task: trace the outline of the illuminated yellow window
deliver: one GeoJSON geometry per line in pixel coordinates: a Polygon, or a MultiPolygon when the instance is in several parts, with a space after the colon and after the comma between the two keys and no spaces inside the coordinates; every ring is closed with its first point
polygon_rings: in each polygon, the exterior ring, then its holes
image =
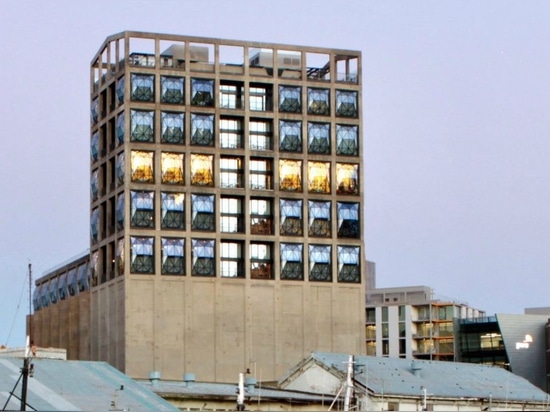
{"type": "Polygon", "coordinates": [[[162,183],[177,184],[184,184],[183,173],[183,154],[173,153],[162,153],[161,156],[162,178],[162,183]]]}
{"type": "Polygon", "coordinates": [[[154,182],[153,167],[153,152],[135,151],[131,151],[131,159],[132,181],[135,182],[148,182],[146,183],[154,182]]]}
{"type": "Polygon", "coordinates": [[[208,186],[213,186],[214,184],[212,169],[213,157],[212,155],[205,155],[191,154],[191,185],[208,186]]]}
{"type": "Polygon", "coordinates": [[[301,161],[285,160],[280,160],[279,166],[280,182],[280,190],[289,191],[302,191],[302,186],[301,167],[302,163],[301,161]]]}
{"type": "Polygon", "coordinates": [[[311,193],[330,193],[330,163],[326,162],[308,162],[308,191],[311,193]]]}
{"type": "Polygon", "coordinates": [[[356,164],[344,164],[336,163],[337,187],[337,193],[340,194],[356,195],[359,194],[359,189],[358,172],[359,166],[356,164]]]}

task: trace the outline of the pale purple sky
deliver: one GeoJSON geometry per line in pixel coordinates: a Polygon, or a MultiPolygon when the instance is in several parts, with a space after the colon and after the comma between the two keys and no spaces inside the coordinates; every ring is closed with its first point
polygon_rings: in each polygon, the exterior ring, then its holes
{"type": "Polygon", "coordinates": [[[24,343],[24,319],[28,309],[27,265],[32,262],[34,278],[89,247],[89,63],[106,36],[126,30],[144,31],[361,50],[363,54],[364,174],[366,256],[377,264],[377,287],[424,285],[433,287],[436,293],[464,301],[489,313],[522,313],[525,307],[550,306],[546,281],[550,267],[550,1],[463,0],[405,1],[381,0],[317,1],[135,0],[4,1],[0,12],[0,73],[2,97],[0,125],[1,142],[0,161],[4,173],[0,183],[0,343],[18,347],[24,343]]]}

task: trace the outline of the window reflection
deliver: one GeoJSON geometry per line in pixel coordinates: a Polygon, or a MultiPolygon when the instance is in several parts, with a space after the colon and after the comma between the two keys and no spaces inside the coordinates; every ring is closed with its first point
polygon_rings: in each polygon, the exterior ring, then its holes
{"type": "Polygon", "coordinates": [[[308,162],[308,191],[311,193],[330,193],[331,190],[330,185],[330,162],[308,162]]]}
{"type": "Polygon", "coordinates": [[[162,128],[161,133],[161,142],[163,143],[180,144],[184,143],[184,113],[179,113],[161,112],[161,124],[162,128]]]}
{"type": "Polygon", "coordinates": [[[355,195],[359,194],[358,173],[359,166],[356,164],[346,164],[336,163],[337,185],[337,193],[340,194],[355,195]]]}
{"type": "Polygon", "coordinates": [[[272,204],[270,199],[251,198],[249,206],[250,210],[250,230],[251,234],[273,234],[273,227],[272,204]]]}
{"type": "Polygon", "coordinates": [[[308,152],[316,154],[330,154],[330,125],[327,123],[308,123],[308,152]]]}
{"type": "Polygon", "coordinates": [[[131,140],[141,142],[153,142],[154,131],[153,124],[153,119],[154,115],[153,111],[145,111],[131,110],[131,140]]]}
{"type": "Polygon", "coordinates": [[[279,86],[279,109],[281,112],[300,113],[301,111],[301,87],[283,86],[279,86]]]}
{"type": "Polygon", "coordinates": [[[331,237],[331,201],[308,201],[309,217],[309,236],[326,237],[331,237]]]}
{"type": "Polygon", "coordinates": [[[180,77],[161,76],[161,103],[184,104],[184,78],[180,77]]]}
{"type": "Polygon", "coordinates": [[[280,160],[279,163],[280,187],[280,190],[289,191],[302,191],[301,164],[303,163],[300,161],[288,160],[280,160]]]}
{"type": "Polygon", "coordinates": [[[293,152],[302,152],[302,123],[299,121],[282,121],[282,119],[279,123],[279,141],[280,139],[279,149],[282,151],[293,152]]]}
{"type": "Polygon", "coordinates": [[[198,195],[195,194],[191,195],[192,207],[192,230],[211,231],[215,231],[215,217],[214,210],[215,195],[198,195]]]}
{"type": "Polygon", "coordinates": [[[175,184],[184,184],[183,171],[183,154],[175,153],[161,153],[162,182],[162,183],[175,184]]]}
{"type": "Polygon", "coordinates": [[[132,180],[134,182],[138,182],[151,183],[154,181],[153,172],[153,152],[137,151],[131,151],[131,158],[132,180]]]}
{"type": "Polygon", "coordinates": [[[251,243],[249,249],[251,277],[251,279],[273,279],[272,266],[272,257],[271,244],[263,243],[251,243]]]}
{"type": "Polygon", "coordinates": [[[350,91],[336,90],[336,116],[357,117],[358,112],[357,107],[357,91],[350,91]]]}
{"type": "Polygon", "coordinates": [[[322,115],[326,115],[330,114],[329,95],[329,90],[327,89],[308,88],[308,113],[311,114],[322,115]]]}
{"type": "Polygon", "coordinates": [[[358,156],[358,126],[336,125],[337,149],[337,154],[341,155],[358,156]]]}
{"type": "Polygon", "coordinates": [[[161,267],[161,273],[167,275],[185,275],[185,252],[184,254],[185,246],[185,239],[177,238],[161,238],[161,254],[162,258],[161,267]]]}
{"type": "Polygon", "coordinates": [[[131,99],[138,101],[144,101],[146,102],[154,100],[154,75],[141,74],[131,73],[131,99]]]}
{"type": "Polygon", "coordinates": [[[207,115],[191,114],[191,144],[195,145],[210,146],[214,146],[214,115],[207,115]]]}
{"type": "Polygon", "coordinates": [[[148,191],[131,191],[131,211],[130,222],[133,227],[152,228],[154,227],[154,192],[148,191]]]}
{"type": "Polygon", "coordinates": [[[199,186],[213,186],[214,184],[212,169],[213,155],[207,155],[191,154],[191,184],[199,186]]]}
{"type": "Polygon", "coordinates": [[[192,239],[192,275],[197,276],[215,276],[215,241],[208,239],[192,239]]]}
{"type": "Polygon", "coordinates": [[[337,202],[338,222],[338,237],[343,238],[360,238],[359,210],[359,203],[337,202]]]}
{"type": "Polygon", "coordinates": [[[360,268],[360,248],[351,246],[338,246],[338,282],[347,282],[360,283],[361,279],[360,268]]]}
{"type": "Polygon", "coordinates": [[[309,279],[313,281],[331,281],[332,279],[331,251],[332,247],[329,245],[309,245],[309,279]]]}
{"type": "Polygon", "coordinates": [[[185,195],[182,193],[173,193],[161,192],[161,227],[164,229],[184,229],[185,205],[185,195]]]}
{"type": "Polygon", "coordinates": [[[191,104],[197,106],[210,107],[214,106],[214,80],[200,79],[196,79],[192,78],[191,81],[191,104]]]}
{"type": "Polygon", "coordinates": [[[138,237],[130,236],[131,250],[131,258],[130,267],[132,273],[142,273],[146,274],[154,272],[154,237],[138,237]]]}
{"type": "Polygon", "coordinates": [[[292,280],[303,280],[303,244],[280,243],[281,274],[281,279],[292,280]]]}
{"type": "Polygon", "coordinates": [[[302,210],[302,200],[280,199],[280,235],[303,235],[302,210]]]}

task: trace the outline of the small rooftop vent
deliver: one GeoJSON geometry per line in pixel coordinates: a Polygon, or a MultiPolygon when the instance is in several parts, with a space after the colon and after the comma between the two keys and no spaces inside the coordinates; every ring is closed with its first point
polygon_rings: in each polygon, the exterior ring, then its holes
{"type": "Polygon", "coordinates": [[[193,386],[193,384],[196,380],[195,374],[191,373],[185,373],[183,376],[184,386],[189,388],[193,386]]]}

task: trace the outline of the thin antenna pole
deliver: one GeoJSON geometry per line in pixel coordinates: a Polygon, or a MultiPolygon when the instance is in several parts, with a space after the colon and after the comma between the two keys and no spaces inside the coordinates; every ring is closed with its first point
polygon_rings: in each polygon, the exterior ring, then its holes
{"type": "Polygon", "coordinates": [[[32,265],[30,262],[28,265],[29,288],[29,323],[28,329],[29,329],[28,333],[30,340],[31,345],[33,344],[32,327],[32,317],[31,319],[32,311],[32,265]]]}

